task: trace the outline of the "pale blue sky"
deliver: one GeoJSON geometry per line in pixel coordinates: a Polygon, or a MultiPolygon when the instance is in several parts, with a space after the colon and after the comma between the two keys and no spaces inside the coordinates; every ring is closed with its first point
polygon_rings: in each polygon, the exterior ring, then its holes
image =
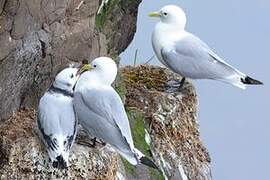
{"type": "MultiPolygon", "coordinates": [[[[183,1],[179,0],[154,0],[156,1],[143,0],[139,10],[137,32],[132,43],[129,47],[121,56],[123,65],[132,63],[136,48],[138,51],[138,63],[143,63],[154,54],[151,44],[151,33],[157,20],[147,17],[148,11],[159,10],[163,5],[170,4],[175,4],[180,6],[185,10],[188,19],[187,30],[197,35],[204,41],[222,58],[245,73],[264,82],[264,86],[250,87],[244,91],[235,87],[225,84],[208,80],[202,80],[194,82],[199,98],[199,121],[202,138],[211,155],[212,161],[212,171],[214,179],[221,180],[252,180],[257,179],[264,180],[269,179],[270,163],[270,120],[269,116],[270,106],[270,83],[269,79],[270,57],[270,0],[230,0],[222,1],[206,0],[202,1],[194,0],[183,1]]],[[[152,64],[158,64],[158,59],[153,59],[152,64]]]]}

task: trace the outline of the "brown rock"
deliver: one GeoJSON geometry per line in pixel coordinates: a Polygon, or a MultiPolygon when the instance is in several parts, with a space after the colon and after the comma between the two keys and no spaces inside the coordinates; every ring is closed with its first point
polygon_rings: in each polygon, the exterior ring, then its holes
{"type": "MultiPolygon", "coordinates": [[[[36,134],[35,115],[35,108],[39,98],[51,83],[57,72],[71,62],[79,62],[86,58],[90,59],[102,55],[108,55],[115,57],[126,48],[133,38],[136,28],[136,22],[138,6],[141,0],[110,0],[100,9],[98,0],[59,0],[55,1],[49,0],[0,0],[0,122],[0,179],[122,179],[164,179],[161,174],[140,164],[136,169],[125,161],[120,161],[118,156],[107,146],[94,149],[75,143],[70,158],[70,166],[69,171],[58,171],[50,167],[47,155],[36,134]],[[21,107],[31,107],[27,109],[21,107]]],[[[161,168],[164,176],[170,179],[190,179],[207,180],[211,179],[210,158],[200,139],[197,120],[197,99],[195,91],[192,85],[187,82],[181,92],[173,89],[173,93],[166,90],[165,85],[168,80],[181,78],[164,69],[148,66],[141,66],[137,68],[127,67],[122,70],[124,82],[120,79],[115,83],[119,91],[125,101],[132,128],[135,146],[147,155],[152,157],[161,168]]]]}
{"type": "MultiPolygon", "coordinates": [[[[207,180],[211,179],[210,161],[210,157],[199,136],[199,129],[197,119],[197,98],[194,87],[189,83],[185,83],[184,87],[180,91],[177,89],[168,90],[166,87],[166,82],[170,80],[176,80],[180,81],[182,78],[162,68],[149,66],[140,66],[136,68],[132,67],[127,67],[122,70],[122,72],[126,89],[126,106],[133,111],[141,113],[145,124],[144,128],[148,132],[143,135],[145,136],[139,138],[142,141],[149,135],[150,144],[148,144],[154,159],[162,169],[164,175],[170,179],[186,179],[207,180]]],[[[141,119],[135,118],[135,120],[131,118],[131,124],[141,119]]],[[[133,127],[133,132],[138,131],[138,127],[133,127]]],[[[135,142],[138,137],[132,133],[135,140],[135,142]]],[[[145,142],[140,142],[140,144],[144,144],[145,142]]]]}
{"type": "Polygon", "coordinates": [[[71,62],[79,62],[87,58],[90,60],[101,55],[110,55],[114,57],[125,49],[132,40],[136,27],[137,10],[140,0],[130,1],[120,0],[111,2],[101,11],[96,19],[96,13],[99,7],[99,0],[84,0],[82,4],[80,0],[59,0],[55,1],[49,0],[0,0],[0,42],[1,46],[0,57],[0,120],[8,118],[12,113],[17,111],[21,107],[35,107],[39,98],[51,83],[57,72],[71,62]],[[95,27],[98,24],[102,24],[102,26],[95,27]]]}
{"type": "Polygon", "coordinates": [[[0,179],[53,179],[62,177],[72,179],[130,179],[151,180],[164,178],[180,180],[192,179],[201,180],[211,180],[210,158],[208,153],[200,139],[197,118],[197,97],[193,86],[187,82],[181,90],[175,89],[168,89],[166,86],[168,80],[179,80],[180,77],[163,68],[148,66],[140,66],[136,68],[128,67],[121,70],[122,76],[122,85],[119,80],[116,85],[118,90],[124,91],[126,108],[129,117],[135,146],[146,155],[154,160],[162,171],[162,173],[142,165],[135,167],[131,165],[125,160],[120,161],[119,157],[116,153],[112,152],[109,145],[90,148],[85,145],[89,138],[80,132],[70,154],[70,166],[68,171],[60,171],[53,169],[48,161],[48,157],[40,140],[38,139],[36,131],[36,118],[34,109],[25,109],[18,112],[9,119],[0,124],[0,179]]]}
{"type": "MultiPolygon", "coordinates": [[[[11,118],[0,125],[0,155],[1,159],[0,164],[0,179],[6,180],[11,179],[86,179],[109,179],[107,180],[115,179],[119,164],[118,156],[107,147],[99,146],[95,149],[75,143],[72,149],[69,161],[70,165],[68,170],[58,170],[51,167],[51,164],[48,159],[47,153],[43,145],[37,135],[36,130],[37,129],[35,119],[36,117],[34,109],[26,109],[18,112],[11,118]]],[[[82,140],[83,136],[78,138],[82,140]]]]}

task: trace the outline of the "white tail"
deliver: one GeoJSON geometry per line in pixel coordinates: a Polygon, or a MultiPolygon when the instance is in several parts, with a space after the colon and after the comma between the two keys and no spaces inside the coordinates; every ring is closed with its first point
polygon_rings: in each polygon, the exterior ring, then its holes
{"type": "Polygon", "coordinates": [[[246,76],[243,74],[244,75],[240,74],[242,75],[236,74],[233,75],[228,77],[227,77],[223,79],[217,79],[220,81],[230,84],[239,88],[244,89],[242,90],[246,89],[246,85],[241,81],[242,78],[246,76]]]}
{"type": "Polygon", "coordinates": [[[53,164],[54,169],[55,168],[58,168],[63,169],[68,167],[68,161],[69,153],[69,149],[66,148],[64,142],[65,142],[65,138],[61,136],[56,136],[52,139],[56,139],[57,142],[56,143],[57,145],[55,149],[48,148],[48,154],[53,164]]]}

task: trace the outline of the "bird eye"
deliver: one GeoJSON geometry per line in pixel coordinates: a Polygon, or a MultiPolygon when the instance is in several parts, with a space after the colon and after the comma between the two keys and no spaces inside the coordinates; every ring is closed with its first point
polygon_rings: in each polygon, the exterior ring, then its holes
{"type": "Polygon", "coordinates": [[[73,78],[74,76],[74,74],[71,74],[70,78],[73,78]]]}
{"type": "Polygon", "coordinates": [[[163,15],[166,16],[169,14],[167,12],[163,12],[163,15]]]}
{"type": "Polygon", "coordinates": [[[98,66],[97,65],[93,65],[94,68],[98,66]]]}

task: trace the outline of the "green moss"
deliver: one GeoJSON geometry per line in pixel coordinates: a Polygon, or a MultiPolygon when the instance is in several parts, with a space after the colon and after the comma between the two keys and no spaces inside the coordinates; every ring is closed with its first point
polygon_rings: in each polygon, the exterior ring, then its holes
{"type": "Polygon", "coordinates": [[[131,164],[125,159],[121,157],[121,159],[125,168],[126,173],[130,174],[134,176],[136,175],[136,170],[135,166],[134,166],[131,164]]]}
{"type": "MultiPolygon", "coordinates": [[[[134,144],[134,146],[147,156],[149,156],[149,147],[147,143],[145,141],[145,129],[144,125],[143,114],[138,111],[139,110],[128,108],[126,108],[126,111],[132,128],[131,128],[134,144]]],[[[123,163],[125,167],[125,170],[130,174],[134,176],[136,175],[135,172],[136,171],[135,167],[128,162],[122,158],[123,163]]]]}
{"type": "Polygon", "coordinates": [[[137,87],[141,85],[142,85],[148,89],[153,90],[163,90],[164,87],[167,80],[167,76],[164,70],[164,69],[157,68],[155,69],[150,69],[149,66],[141,66],[134,68],[129,68],[126,72],[124,69],[125,81],[126,85],[132,87],[137,87]]]}
{"type": "Polygon", "coordinates": [[[156,180],[165,180],[165,179],[161,172],[158,171],[154,169],[150,168],[148,168],[150,173],[151,179],[156,180]]]}
{"type": "Polygon", "coordinates": [[[125,89],[125,85],[122,79],[122,74],[120,73],[119,72],[115,81],[115,89],[118,93],[123,101],[123,99],[124,99],[127,92],[126,87],[125,89]]]}
{"type": "Polygon", "coordinates": [[[117,53],[118,52],[114,52],[110,54],[110,57],[115,61],[118,66],[119,66],[121,59],[117,53]]]}
{"type": "MultiPolygon", "coordinates": [[[[135,147],[139,149],[142,153],[149,157],[150,156],[149,151],[150,147],[149,146],[145,141],[145,129],[144,118],[142,113],[135,109],[127,108],[127,111],[129,119],[133,125],[132,131],[133,139],[135,147]]],[[[163,180],[165,179],[162,174],[158,171],[152,168],[148,168],[149,173],[151,177],[151,179],[156,180],[163,180]]],[[[128,168],[127,169],[134,174],[134,169],[130,170],[132,168],[128,166],[128,168]]]]}
{"type": "MultiPolygon", "coordinates": [[[[135,108],[127,107],[126,106],[126,111],[130,122],[131,128],[132,137],[133,137],[134,146],[147,156],[150,157],[150,153],[149,152],[150,148],[148,144],[145,141],[145,129],[146,129],[144,120],[144,116],[142,112],[135,108]]],[[[136,170],[135,166],[131,165],[128,161],[122,158],[121,158],[125,168],[126,172],[136,178],[136,170]]],[[[145,167],[149,170],[148,171],[151,178],[152,179],[159,180],[163,180],[165,179],[162,174],[158,171],[154,169],[145,167]]],[[[125,83],[124,85],[122,78],[121,80],[117,82],[120,83],[117,86],[118,93],[123,95],[124,97],[127,92],[126,93],[125,83]],[[123,88],[122,90],[120,89],[123,88]]],[[[120,77],[123,78],[123,76],[120,77]]]]}
{"type": "Polygon", "coordinates": [[[119,3],[119,0],[109,0],[103,7],[100,12],[100,13],[97,14],[96,19],[96,27],[101,30],[103,28],[106,21],[110,15],[110,14],[115,6],[119,3]]]}
{"type": "Polygon", "coordinates": [[[135,109],[128,108],[127,111],[126,109],[129,119],[133,125],[131,129],[134,143],[134,146],[147,156],[151,155],[149,153],[150,146],[145,142],[145,131],[144,118],[142,113],[135,109]]]}

